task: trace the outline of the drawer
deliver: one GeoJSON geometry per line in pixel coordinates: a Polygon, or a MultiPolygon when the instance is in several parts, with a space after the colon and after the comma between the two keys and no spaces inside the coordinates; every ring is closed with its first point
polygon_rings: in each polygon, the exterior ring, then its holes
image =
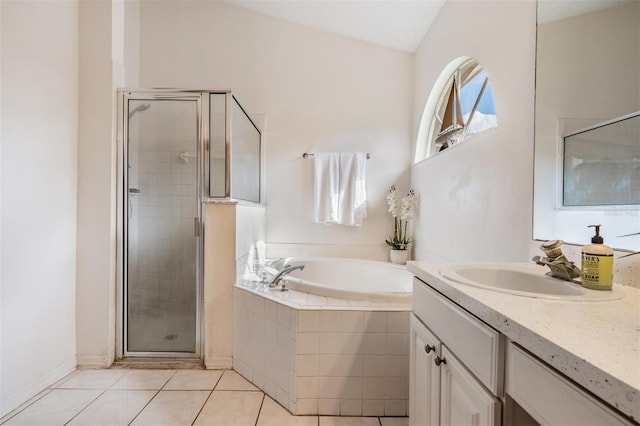
{"type": "Polygon", "coordinates": [[[504,353],[504,337],[499,333],[441,295],[419,279],[414,278],[413,293],[413,310],[415,314],[463,363],[494,395],[501,396],[503,389],[504,353]]]}
{"type": "Polygon", "coordinates": [[[514,344],[508,346],[506,380],[506,393],[532,417],[540,424],[559,425],[632,425],[628,422],[584,391],[547,366],[536,359],[514,344]]]}

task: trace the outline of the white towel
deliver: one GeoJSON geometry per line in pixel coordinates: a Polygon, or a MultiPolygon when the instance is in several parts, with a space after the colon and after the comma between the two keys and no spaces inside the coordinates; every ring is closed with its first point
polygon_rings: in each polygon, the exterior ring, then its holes
{"type": "Polygon", "coordinates": [[[338,219],[338,203],[340,172],[340,153],[316,153],[314,156],[314,221],[318,223],[337,223],[338,219]]]}
{"type": "Polygon", "coordinates": [[[352,226],[361,226],[367,215],[366,202],[366,153],[319,153],[314,156],[314,220],[319,223],[334,223],[352,226]]]}

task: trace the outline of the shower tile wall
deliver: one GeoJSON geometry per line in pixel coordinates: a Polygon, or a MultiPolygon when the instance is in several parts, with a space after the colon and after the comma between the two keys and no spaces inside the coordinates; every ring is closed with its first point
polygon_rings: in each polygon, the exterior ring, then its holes
{"type": "Polygon", "coordinates": [[[193,264],[196,253],[196,245],[193,237],[194,219],[197,215],[196,179],[197,165],[194,149],[195,141],[169,142],[141,141],[139,150],[129,149],[130,164],[138,164],[138,171],[132,166],[129,171],[129,188],[139,188],[140,193],[130,195],[129,252],[138,254],[129,257],[129,304],[136,307],[136,315],[171,320],[172,316],[180,315],[186,323],[195,321],[195,309],[184,309],[194,302],[196,274],[193,264]],[[182,286],[180,290],[175,289],[175,285],[182,286]]]}

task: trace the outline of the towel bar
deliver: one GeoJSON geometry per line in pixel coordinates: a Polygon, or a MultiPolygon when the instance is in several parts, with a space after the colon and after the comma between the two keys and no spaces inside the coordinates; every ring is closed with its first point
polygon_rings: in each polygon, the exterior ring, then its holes
{"type": "MultiPolygon", "coordinates": [[[[302,157],[305,159],[310,158],[308,157],[312,157],[315,155],[312,153],[305,153],[307,152],[303,153],[302,157]]],[[[367,153],[366,156],[367,159],[371,159],[369,158],[371,157],[369,153],[367,153]]]]}

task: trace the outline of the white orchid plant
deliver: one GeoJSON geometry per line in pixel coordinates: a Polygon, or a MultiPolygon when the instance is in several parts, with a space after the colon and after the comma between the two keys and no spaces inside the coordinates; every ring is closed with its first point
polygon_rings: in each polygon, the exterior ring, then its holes
{"type": "Polygon", "coordinates": [[[414,191],[411,189],[407,195],[401,201],[400,207],[398,206],[397,191],[395,185],[391,187],[387,197],[388,212],[390,212],[394,219],[394,233],[384,242],[393,249],[400,250],[406,250],[411,242],[408,232],[408,223],[413,219],[415,210],[416,200],[414,191]]]}

